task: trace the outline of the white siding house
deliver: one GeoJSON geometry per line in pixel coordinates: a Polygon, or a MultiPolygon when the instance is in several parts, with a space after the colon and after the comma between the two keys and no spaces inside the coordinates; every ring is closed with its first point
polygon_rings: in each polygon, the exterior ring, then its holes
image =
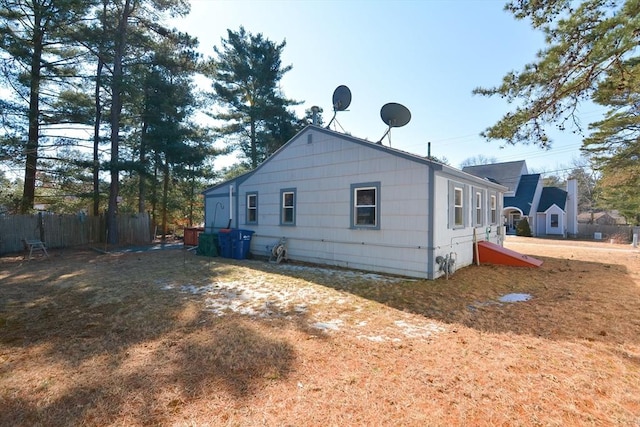
{"type": "Polygon", "coordinates": [[[253,171],[229,181],[213,186],[205,191],[205,227],[207,233],[228,227],[252,230],[251,253],[268,256],[271,247],[283,237],[287,239],[288,258],[295,260],[431,279],[444,274],[436,260],[448,256],[456,260],[455,269],[472,264],[474,228],[479,239],[501,243],[503,186],[422,157],[316,126],[310,124],[253,171]]]}

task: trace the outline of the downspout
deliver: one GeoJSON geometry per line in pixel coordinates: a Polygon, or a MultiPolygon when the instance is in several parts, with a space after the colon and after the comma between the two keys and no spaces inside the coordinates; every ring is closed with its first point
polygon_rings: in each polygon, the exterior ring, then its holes
{"type": "Polygon", "coordinates": [[[429,165],[428,180],[429,178],[428,187],[428,194],[430,199],[428,203],[428,240],[427,245],[428,249],[427,254],[427,277],[431,280],[435,279],[435,241],[434,237],[435,221],[435,173],[432,165],[429,165]]]}
{"type": "Polygon", "coordinates": [[[227,228],[231,228],[232,223],[233,219],[233,185],[229,185],[229,219],[227,228]]]}

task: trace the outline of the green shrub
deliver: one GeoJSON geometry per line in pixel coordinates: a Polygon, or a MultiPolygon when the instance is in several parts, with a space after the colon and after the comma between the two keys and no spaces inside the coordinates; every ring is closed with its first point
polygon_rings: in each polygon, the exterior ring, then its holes
{"type": "Polygon", "coordinates": [[[528,221],[527,218],[522,218],[518,223],[516,229],[516,236],[532,237],[532,234],[530,226],[528,221]]]}

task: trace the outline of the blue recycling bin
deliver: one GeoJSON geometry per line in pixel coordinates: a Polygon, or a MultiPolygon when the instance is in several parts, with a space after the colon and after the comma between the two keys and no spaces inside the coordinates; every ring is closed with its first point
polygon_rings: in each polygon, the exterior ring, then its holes
{"type": "Polygon", "coordinates": [[[232,235],[233,229],[221,229],[218,233],[219,254],[221,257],[230,258],[232,257],[232,235]]]}
{"type": "Polygon", "coordinates": [[[254,231],[241,229],[237,229],[231,231],[231,257],[235,259],[246,259],[249,255],[252,236],[254,233],[254,231]]]}

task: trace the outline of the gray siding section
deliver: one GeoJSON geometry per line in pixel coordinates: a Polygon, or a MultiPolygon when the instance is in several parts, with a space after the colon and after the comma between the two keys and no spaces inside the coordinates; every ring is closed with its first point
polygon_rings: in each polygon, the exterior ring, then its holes
{"type": "Polygon", "coordinates": [[[248,227],[255,231],[252,243],[252,253],[267,255],[267,249],[281,237],[288,238],[289,256],[293,259],[361,269],[427,277],[428,263],[428,166],[381,150],[373,150],[365,145],[352,143],[336,136],[310,130],[313,138],[298,138],[292,141],[286,150],[279,151],[242,184],[239,194],[239,213],[240,227],[244,226],[246,216],[245,193],[259,191],[258,226],[248,227]],[[378,208],[380,212],[380,230],[351,229],[351,184],[380,182],[378,208]],[[296,187],[296,226],[280,226],[280,189],[296,187]]]}

